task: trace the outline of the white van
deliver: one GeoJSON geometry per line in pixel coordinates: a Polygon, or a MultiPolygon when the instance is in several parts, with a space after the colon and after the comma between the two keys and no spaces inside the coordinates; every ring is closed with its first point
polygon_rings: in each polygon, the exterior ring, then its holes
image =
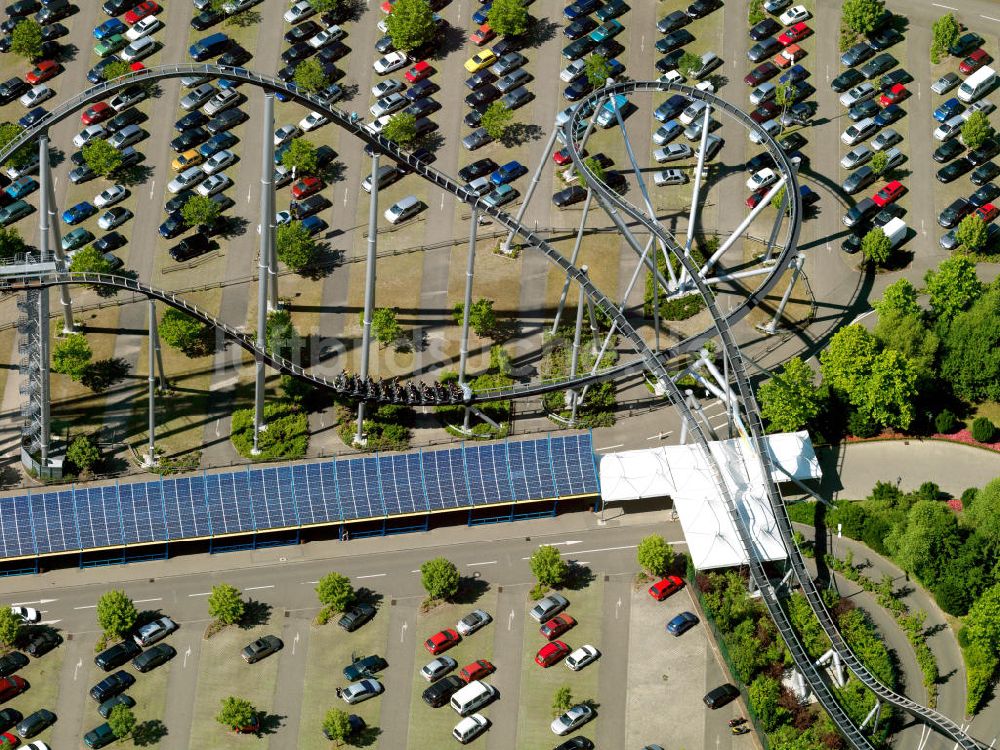
{"type": "Polygon", "coordinates": [[[901,218],[895,217],[885,224],[882,229],[889,240],[891,248],[894,249],[899,245],[906,236],[908,227],[906,223],[901,218]]]}
{"type": "Polygon", "coordinates": [[[995,85],[997,76],[995,70],[988,66],[985,66],[968,77],[960,86],[957,93],[958,99],[964,102],[969,103],[974,101],[989,91],[995,85]]]}
{"type": "Polygon", "coordinates": [[[497,692],[495,688],[476,679],[455,693],[452,697],[450,703],[453,709],[461,716],[465,717],[486,705],[496,697],[497,692]]]}
{"type": "Polygon", "coordinates": [[[385,219],[391,224],[397,224],[414,216],[423,208],[423,204],[416,196],[410,195],[398,201],[388,208],[384,213],[385,219]]]}

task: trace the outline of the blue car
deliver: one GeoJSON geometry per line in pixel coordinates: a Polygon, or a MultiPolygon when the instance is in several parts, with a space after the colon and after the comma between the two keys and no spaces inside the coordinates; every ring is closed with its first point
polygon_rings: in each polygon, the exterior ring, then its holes
{"type": "Polygon", "coordinates": [[[674,94],[659,106],[653,113],[655,118],[661,122],[665,122],[679,115],[690,103],[686,96],[679,94],[674,94]]]}
{"type": "Polygon", "coordinates": [[[958,99],[953,97],[944,102],[934,111],[933,116],[936,121],[940,122],[944,122],[954,116],[960,114],[964,111],[965,107],[958,99]]]}
{"type": "Polygon", "coordinates": [[[621,75],[625,70],[625,65],[616,59],[613,58],[608,60],[609,72],[609,77],[615,78],[621,75]]]}
{"type": "Polygon", "coordinates": [[[100,40],[110,37],[116,34],[125,34],[129,27],[117,18],[111,18],[93,29],[93,35],[95,39],[100,40]]]}
{"type": "Polygon", "coordinates": [[[239,141],[238,137],[227,131],[225,131],[214,136],[197,148],[198,152],[206,159],[210,157],[219,151],[229,148],[234,145],[239,141]]]}
{"type": "Polygon", "coordinates": [[[878,128],[883,128],[899,120],[905,115],[905,111],[899,105],[893,104],[885,108],[873,118],[878,128]]]}
{"type": "Polygon", "coordinates": [[[91,216],[97,213],[97,208],[88,202],[84,201],[73,206],[65,210],[62,215],[63,222],[69,225],[75,225],[85,220],[91,216]]]}
{"type": "Polygon", "coordinates": [[[40,106],[33,109],[19,119],[18,124],[23,128],[28,128],[42,120],[48,113],[46,109],[40,106]]]}
{"type": "Polygon", "coordinates": [[[667,624],[666,628],[667,632],[677,637],[681,635],[692,627],[699,623],[698,619],[694,614],[685,611],[671,619],[667,624]]]}
{"type": "Polygon", "coordinates": [[[15,200],[23,198],[36,190],[39,186],[38,182],[31,176],[22,176],[5,188],[6,194],[15,200]]]}
{"type": "Polygon", "coordinates": [[[490,179],[491,183],[497,186],[503,185],[513,181],[527,171],[525,167],[516,161],[511,161],[501,166],[490,175],[490,179]]]}
{"type": "Polygon", "coordinates": [[[312,215],[302,220],[301,223],[302,227],[306,229],[310,236],[317,234],[325,230],[329,227],[328,223],[316,215],[312,215]]]}
{"type": "Polygon", "coordinates": [[[483,4],[477,12],[473,14],[472,19],[473,23],[477,25],[482,25],[488,22],[488,14],[492,6],[492,1],[483,4]]]}
{"type": "Polygon", "coordinates": [[[598,0],[578,0],[564,9],[564,14],[567,19],[572,21],[580,17],[588,15],[598,9],[603,4],[598,0]]]}
{"type": "Polygon", "coordinates": [[[786,72],[779,78],[779,83],[795,83],[804,80],[809,77],[809,72],[805,67],[800,64],[796,64],[786,72]]]}

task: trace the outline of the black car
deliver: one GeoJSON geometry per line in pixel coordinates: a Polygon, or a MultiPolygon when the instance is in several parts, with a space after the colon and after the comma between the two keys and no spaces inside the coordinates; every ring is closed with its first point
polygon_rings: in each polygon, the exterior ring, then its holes
{"type": "Polygon", "coordinates": [[[949,183],[971,170],[974,166],[968,157],[962,157],[955,160],[938,170],[936,174],[936,179],[940,182],[945,183],[949,183]]]}
{"type": "Polygon", "coordinates": [[[67,27],[60,23],[53,23],[42,27],[42,37],[43,41],[51,41],[62,37],[68,35],[69,31],[67,27]]]}
{"type": "Polygon", "coordinates": [[[684,49],[678,49],[669,53],[660,59],[656,61],[655,66],[658,71],[664,73],[677,69],[681,59],[686,53],[684,49]]]}
{"type": "Polygon", "coordinates": [[[174,261],[181,262],[186,261],[209,252],[212,248],[212,242],[208,237],[202,234],[195,234],[186,238],[169,250],[169,254],[174,261]]]}
{"type": "Polygon", "coordinates": [[[18,1],[6,7],[5,12],[9,17],[14,18],[25,17],[40,10],[41,4],[36,0],[18,0],[18,1]]]}
{"type": "Polygon", "coordinates": [[[882,53],[863,66],[860,71],[868,81],[887,72],[899,64],[895,57],[888,53],[882,53]]]}
{"type": "Polygon", "coordinates": [[[775,168],[775,163],[774,158],[770,153],[765,151],[756,155],[747,161],[745,166],[746,172],[756,172],[766,168],[775,168]]]}
{"type": "Polygon", "coordinates": [[[588,738],[581,735],[578,735],[567,740],[554,748],[554,750],[594,750],[594,743],[588,738]]]}
{"type": "Polygon", "coordinates": [[[968,32],[959,37],[949,49],[949,54],[955,57],[964,57],[974,50],[982,45],[984,41],[983,37],[974,32],[968,32]]]}
{"type": "Polygon", "coordinates": [[[180,134],[203,126],[208,122],[210,118],[202,112],[196,110],[189,113],[175,122],[175,128],[180,134]]]}
{"type": "Polygon", "coordinates": [[[979,148],[973,150],[968,154],[968,158],[973,166],[980,166],[989,161],[1000,152],[1000,141],[995,138],[988,138],[981,144],[979,148]]]}
{"type": "Polygon", "coordinates": [[[885,206],[874,218],[872,222],[875,227],[883,227],[887,224],[894,218],[901,218],[905,213],[905,209],[898,203],[892,203],[885,206]]]}
{"type": "Polygon", "coordinates": [[[248,114],[239,108],[233,108],[224,111],[211,120],[205,127],[208,132],[213,135],[226,131],[240,124],[249,118],[248,114]]]}
{"type": "Polygon", "coordinates": [[[576,40],[595,29],[599,24],[589,16],[584,16],[575,20],[564,28],[564,35],[571,40],[576,40]]]}
{"type": "Polygon", "coordinates": [[[170,141],[170,147],[175,153],[180,153],[194,148],[208,140],[211,136],[209,132],[203,127],[196,127],[185,131],[170,141]]]}
{"type": "Polygon", "coordinates": [[[881,110],[877,102],[872,99],[868,99],[857,103],[848,109],[848,116],[854,122],[877,115],[881,110]]]}
{"type": "Polygon", "coordinates": [[[482,117],[485,111],[486,107],[480,108],[472,108],[463,118],[463,124],[472,129],[480,128],[482,117]]]}
{"type": "Polygon", "coordinates": [[[466,79],[465,84],[468,88],[474,91],[483,86],[497,82],[497,76],[488,70],[484,69],[466,79]]]}
{"type": "Polygon", "coordinates": [[[876,50],[883,51],[903,40],[903,36],[893,28],[889,27],[878,31],[871,35],[867,40],[868,44],[876,50]]]}
{"type": "Polygon", "coordinates": [[[330,206],[329,200],[325,197],[319,194],[315,194],[301,201],[291,201],[289,209],[293,219],[300,220],[316,213],[330,206]]]}
{"type": "Polygon", "coordinates": [[[578,76],[564,89],[563,96],[569,101],[577,101],[590,93],[593,89],[593,85],[586,76],[578,76]]]}
{"type": "Polygon", "coordinates": [[[90,697],[99,704],[122,692],[136,682],[134,676],[127,672],[123,671],[119,671],[106,678],[93,687],[89,692],[90,697]]]}
{"type": "Polygon", "coordinates": [[[6,104],[12,102],[30,89],[32,86],[20,78],[12,78],[0,85],[0,104],[6,104]]]}
{"type": "Polygon", "coordinates": [[[118,16],[136,7],[142,0],[106,0],[102,6],[103,12],[109,16],[118,16]]]}
{"type": "Polygon", "coordinates": [[[387,34],[377,40],[374,46],[376,52],[382,55],[388,54],[388,53],[396,50],[391,36],[387,34]]]}
{"type": "Polygon", "coordinates": [[[404,91],[404,95],[409,101],[413,102],[431,95],[435,93],[439,90],[439,86],[428,77],[414,84],[404,91]]]}
{"type": "Polygon", "coordinates": [[[15,651],[7,654],[0,658],[0,677],[8,677],[29,664],[29,659],[22,653],[15,651]]]}
{"type": "Polygon", "coordinates": [[[176,212],[180,212],[186,202],[197,193],[190,189],[185,189],[178,193],[165,203],[164,209],[166,213],[171,214],[176,212]]]}
{"type": "Polygon", "coordinates": [[[864,81],[865,77],[857,69],[850,68],[834,78],[831,82],[831,88],[836,92],[841,93],[864,81]]]}
{"type": "Polygon", "coordinates": [[[46,709],[39,709],[23,719],[17,725],[16,731],[20,737],[26,739],[35,736],[51,725],[56,721],[56,715],[46,709]]]}
{"type": "Polygon", "coordinates": [[[987,162],[987,163],[975,169],[970,177],[970,181],[976,186],[980,186],[984,185],[1000,175],[1000,166],[993,162],[987,162]]]}
{"type": "Polygon", "coordinates": [[[403,111],[416,117],[424,117],[440,109],[441,105],[431,97],[425,97],[415,101],[405,108],[403,111]]]}
{"type": "Polygon", "coordinates": [[[594,50],[598,43],[589,36],[585,36],[572,42],[564,47],[561,54],[565,59],[573,60],[581,58],[594,50]]]}
{"type": "Polygon", "coordinates": [[[293,64],[289,64],[282,67],[277,73],[277,77],[284,83],[290,83],[294,81],[295,73],[297,65],[293,64]]]}
{"type": "Polygon", "coordinates": [[[524,46],[524,40],[514,36],[507,36],[502,38],[492,46],[491,50],[499,58],[505,55],[518,50],[524,46]]]}
{"type": "Polygon", "coordinates": [[[756,63],[761,61],[774,55],[783,49],[783,45],[774,37],[769,37],[754,44],[747,52],[747,56],[750,61],[756,63]]]}
{"type": "Polygon", "coordinates": [[[840,60],[841,64],[845,66],[855,66],[867,60],[873,56],[875,51],[867,42],[862,41],[853,45],[841,55],[840,60]]]}
{"type": "Polygon", "coordinates": [[[288,64],[298,63],[313,55],[318,50],[305,42],[298,42],[281,54],[282,61],[288,64]]]}
{"type": "Polygon", "coordinates": [[[139,672],[144,673],[149,671],[160,665],[164,664],[176,655],[176,651],[171,645],[164,643],[160,643],[148,649],[132,659],[132,664],[139,672]]]}
{"type": "Polygon", "coordinates": [[[606,39],[597,45],[592,51],[593,54],[603,57],[609,60],[615,59],[624,52],[624,47],[621,43],[614,39],[606,39]]]}
{"type": "Polygon", "coordinates": [[[23,714],[15,709],[11,708],[0,710],[0,733],[3,733],[10,729],[23,720],[23,714]]]}
{"type": "Polygon", "coordinates": [[[655,44],[656,50],[662,54],[670,52],[685,45],[695,41],[695,37],[686,29],[681,29],[667,35],[655,44]]]}
{"type": "Polygon", "coordinates": [[[338,621],[338,625],[348,632],[353,632],[369,621],[375,616],[376,612],[374,607],[366,603],[362,603],[353,606],[346,611],[338,621]]]}
{"type": "Polygon", "coordinates": [[[794,132],[778,140],[779,147],[786,153],[792,152],[800,149],[807,144],[807,140],[801,132],[794,132]]]}
{"type": "Polygon", "coordinates": [[[597,9],[595,14],[600,21],[605,22],[616,18],[622,15],[631,8],[624,0],[610,0],[606,3],[597,9]]]}
{"type": "Polygon", "coordinates": [[[235,44],[222,55],[218,59],[218,64],[223,66],[232,67],[238,67],[250,61],[253,57],[251,53],[244,48],[235,44]]]}
{"type": "Polygon", "coordinates": [[[718,8],[722,5],[721,0],[696,0],[685,9],[685,14],[692,18],[702,18],[718,8]]]}
{"type": "Polygon", "coordinates": [[[491,158],[483,158],[468,165],[459,170],[458,175],[464,182],[468,182],[491,173],[497,169],[498,165],[491,158]]]}
{"type": "Polygon", "coordinates": [[[557,192],[552,197],[552,201],[555,206],[559,208],[563,208],[583,201],[586,197],[587,191],[578,185],[574,185],[557,192]]]}
{"type": "Polygon", "coordinates": [[[93,247],[101,253],[111,252],[124,246],[127,242],[126,238],[118,232],[111,232],[92,242],[93,247]]]}
{"type": "Polygon", "coordinates": [[[284,34],[284,39],[287,43],[292,44],[306,41],[320,32],[324,28],[314,20],[308,20],[294,27],[284,34]]]}
{"type": "Polygon", "coordinates": [[[96,665],[106,672],[121,666],[131,659],[142,653],[142,649],[133,640],[129,639],[112,646],[98,654],[94,660],[96,665]]]}
{"type": "Polygon", "coordinates": [[[904,84],[912,82],[914,80],[912,75],[902,68],[890,71],[880,79],[879,84],[880,91],[887,92],[897,84],[904,84]]]}
{"type": "Polygon", "coordinates": [[[333,63],[347,55],[351,50],[347,45],[340,41],[335,41],[322,48],[317,54],[317,58],[324,63],[333,63]]]}
{"type": "Polygon", "coordinates": [[[665,34],[678,29],[691,23],[692,19],[686,15],[683,11],[678,10],[672,12],[657,22],[657,29],[660,33],[665,34]]]}
{"type": "Polygon", "coordinates": [[[25,651],[30,655],[37,658],[57,647],[63,640],[61,636],[53,630],[47,628],[39,630],[30,636],[28,641],[25,647],[25,651]]]}
{"type": "Polygon", "coordinates": [[[955,227],[964,217],[972,212],[974,208],[970,202],[964,198],[958,198],[942,211],[937,220],[938,224],[944,228],[949,229],[955,227]]]}
{"type": "Polygon", "coordinates": [[[945,163],[956,157],[965,150],[965,146],[956,138],[945,142],[932,153],[932,157],[935,162],[941,163],[945,163]]]}
{"type": "Polygon", "coordinates": [[[755,41],[761,41],[777,34],[782,30],[782,26],[774,19],[769,17],[755,25],[750,29],[749,34],[750,38],[755,41]]]}
{"type": "Polygon", "coordinates": [[[162,222],[158,229],[160,236],[167,239],[171,239],[176,237],[183,233],[188,228],[180,209],[169,214],[166,219],[162,222]]]}
{"type": "Polygon", "coordinates": [[[117,705],[122,705],[128,708],[133,708],[136,704],[135,700],[130,696],[122,693],[115,696],[109,699],[100,705],[98,709],[98,713],[102,718],[107,719],[110,715],[112,709],[117,705]]]}
{"type": "Polygon", "coordinates": [[[196,30],[203,31],[208,29],[225,19],[225,13],[219,10],[206,9],[191,19],[190,26],[196,30]]]}
{"type": "Polygon", "coordinates": [[[106,129],[113,133],[123,129],[130,125],[141,123],[148,119],[146,114],[136,108],[132,108],[118,114],[105,123],[106,129]]]}
{"type": "Polygon", "coordinates": [[[847,234],[841,244],[841,250],[848,254],[855,254],[861,251],[861,247],[862,237],[858,234],[852,232],[847,234]]]}
{"type": "Polygon", "coordinates": [[[853,228],[866,221],[877,213],[879,209],[878,205],[870,198],[864,198],[848,210],[842,220],[844,225],[853,228]]]}
{"type": "Polygon", "coordinates": [[[437,708],[443,706],[448,703],[452,695],[467,684],[458,676],[452,674],[444,677],[430,686],[423,691],[422,696],[423,701],[433,708],[437,708]]]}
{"type": "Polygon", "coordinates": [[[473,108],[487,105],[500,98],[501,92],[492,84],[488,84],[474,91],[465,97],[465,101],[466,105],[473,108]]]}
{"type": "Polygon", "coordinates": [[[970,203],[977,208],[992,202],[1000,197],[1000,187],[994,183],[987,183],[972,194],[968,199],[970,203]]]}
{"type": "Polygon", "coordinates": [[[722,707],[739,697],[739,690],[731,684],[726,683],[710,691],[704,696],[703,701],[709,708],[714,710],[722,707]]]}

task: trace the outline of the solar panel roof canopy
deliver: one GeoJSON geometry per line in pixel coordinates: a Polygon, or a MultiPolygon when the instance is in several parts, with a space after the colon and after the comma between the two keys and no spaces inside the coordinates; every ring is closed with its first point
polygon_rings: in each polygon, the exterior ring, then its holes
{"type": "Polygon", "coordinates": [[[0,497],[0,560],[32,557],[187,540],[210,539],[255,533],[529,502],[594,496],[600,491],[590,432],[519,441],[467,444],[452,448],[329,460],[274,467],[249,467],[235,471],[167,477],[145,482],[122,482],[101,486],[76,486],[0,497]]]}

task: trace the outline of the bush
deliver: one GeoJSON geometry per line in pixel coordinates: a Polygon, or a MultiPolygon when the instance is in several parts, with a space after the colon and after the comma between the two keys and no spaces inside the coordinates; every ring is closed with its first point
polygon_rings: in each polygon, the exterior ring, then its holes
{"type": "Polygon", "coordinates": [[[777,679],[761,674],[755,678],[748,688],[748,697],[750,710],[765,731],[771,732],[778,727],[785,717],[786,710],[778,704],[781,696],[781,686],[777,679]]]}
{"type": "Polygon", "coordinates": [[[122,590],[112,590],[105,593],[99,598],[96,610],[98,622],[106,637],[122,638],[130,631],[135,624],[137,612],[133,602],[122,590]]]}
{"type": "Polygon", "coordinates": [[[637,548],[637,559],[640,566],[649,574],[655,576],[662,576],[667,574],[672,566],[675,555],[673,548],[659,534],[653,534],[642,539],[637,548]]]}
{"type": "Polygon", "coordinates": [[[237,623],[242,619],[245,609],[245,603],[242,599],[240,590],[228,584],[219,584],[214,586],[207,600],[208,614],[223,625],[229,625],[237,623]]]}
{"type": "Polygon", "coordinates": [[[101,455],[99,450],[96,445],[92,442],[88,436],[80,435],[75,438],[70,444],[67,450],[66,459],[79,471],[76,473],[83,473],[91,471],[98,465],[101,460],[101,455]]]}
{"type": "Polygon", "coordinates": [[[321,578],[316,587],[317,598],[324,607],[333,612],[342,612],[354,601],[356,594],[349,577],[332,571],[321,578]]]}
{"type": "Polygon", "coordinates": [[[852,410],[848,418],[847,428],[849,433],[859,438],[869,438],[878,435],[880,431],[879,426],[869,415],[858,410],[852,410]]]}
{"type": "Polygon", "coordinates": [[[52,352],[51,371],[70,376],[73,380],[77,381],[82,377],[85,370],[92,358],[92,350],[84,334],[75,333],[64,335],[56,344],[52,352]]]}
{"type": "Polygon", "coordinates": [[[935,417],[935,428],[938,433],[947,434],[955,430],[957,423],[956,416],[949,410],[945,409],[935,417]]]}
{"type": "Polygon", "coordinates": [[[994,440],[996,433],[996,427],[988,417],[982,416],[977,418],[973,421],[971,433],[974,440],[981,443],[989,443],[994,440]]]}
{"type": "Polygon", "coordinates": [[[278,402],[265,405],[264,412],[264,421],[268,429],[259,433],[258,440],[259,453],[253,456],[254,409],[244,409],[233,412],[231,422],[231,441],[238,452],[245,458],[256,461],[265,461],[277,459],[295,459],[305,457],[309,442],[308,417],[299,405],[287,402],[278,402]]]}
{"type": "Polygon", "coordinates": [[[564,582],[568,575],[568,566],[566,562],[561,556],[558,549],[550,545],[541,545],[532,555],[529,561],[530,570],[540,584],[547,586],[558,586],[564,582]]]}

